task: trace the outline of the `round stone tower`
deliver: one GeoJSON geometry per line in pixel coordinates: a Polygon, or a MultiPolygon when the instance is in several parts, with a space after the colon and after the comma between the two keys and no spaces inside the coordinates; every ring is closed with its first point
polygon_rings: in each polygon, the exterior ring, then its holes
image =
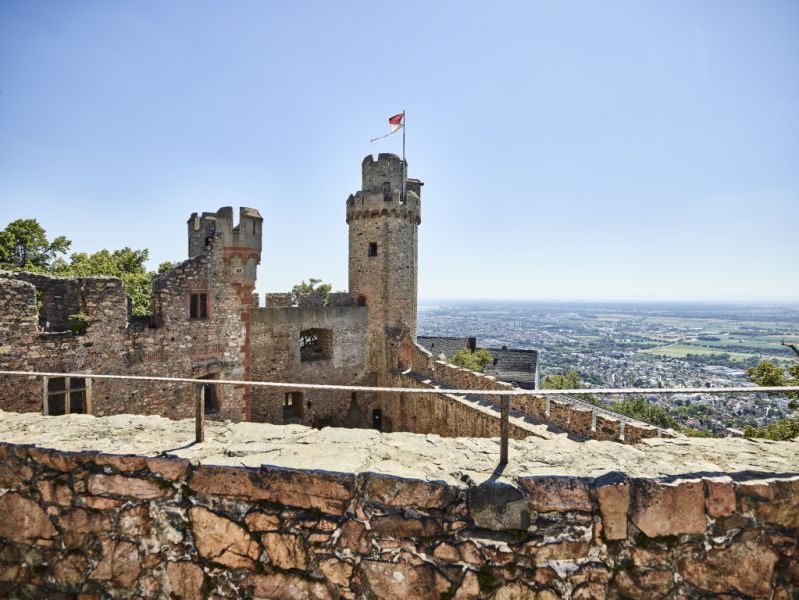
{"type": "Polygon", "coordinates": [[[418,180],[407,179],[404,199],[402,194],[403,162],[397,155],[380,153],[376,161],[370,154],[362,162],[362,189],[347,199],[346,219],[349,226],[349,290],[359,304],[365,304],[369,311],[369,361],[374,373],[382,373],[392,366],[386,364],[386,351],[385,338],[386,328],[409,327],[411,337],[416,340],[418,237],[418,226],[421,221],[420,189],[423,184],[418,180]]]}

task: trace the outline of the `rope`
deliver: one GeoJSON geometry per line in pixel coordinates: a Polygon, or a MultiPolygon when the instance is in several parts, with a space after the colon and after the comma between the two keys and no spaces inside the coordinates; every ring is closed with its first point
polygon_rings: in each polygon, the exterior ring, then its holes
{"type": "Polygon", "coordinates": [[[525,390],[521,389],[499,390],[485,390],[437,388],[415,388],[341,385],[230,380],[215,380],[169,377],[126,375],[111,375],[87,373],[66,373],[0,370],[0,375],[21,376],[72,377],[94,379],[169,382],[179,383],[231,385],[285,389],[331,390],[342,391],[396,393],[471,395],[488,396],[519,396],[524,395],[547,396],[570,396],[584,394],[607,395],[662,394],[688,394],[703,393],[722,394],[784,392],[799,392],[799,386],[775,386],[767,387],[753,386],[709,388],[705,387],[683,388],[585,388],[565,390],[525,390]]]}

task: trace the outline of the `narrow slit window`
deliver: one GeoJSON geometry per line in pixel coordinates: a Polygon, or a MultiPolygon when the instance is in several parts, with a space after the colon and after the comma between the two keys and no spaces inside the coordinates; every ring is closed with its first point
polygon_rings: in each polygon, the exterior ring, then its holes
{"type": "Polygon", "coordinates": [[[383,182],[383,193],[385,202],[392,202],[393,198],[391,187],[391,182],[383,182]]]}
{"type": "Polygon", "coordinates": [[[192,293],[190,296],[190,319],[208,319],[208,297],[207,293],[192,293]]]}
{"type": "Polygon", "coordinates": [[[371,257],[376,257],[378,254],[378,246],[376,242],[371,242],[369,243],[368,252],[368,256],[371,257]]]}

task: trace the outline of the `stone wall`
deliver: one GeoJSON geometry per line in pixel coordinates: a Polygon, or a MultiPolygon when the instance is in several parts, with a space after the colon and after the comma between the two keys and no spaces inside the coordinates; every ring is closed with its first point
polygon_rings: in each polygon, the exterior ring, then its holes
{"type": "MultiPolygon", "coordinates": [[[[367,329],[368,307],[340,306],[311,306],[288,308],[260,308],[253,311],[251,343],[253,381],[267,381],[351,385],[367,382],[367,329]],[[323,357],[306,361],[301,360],[300,335],[302,331],[313,329],[325,331],[329,350],[323,357]]],[[[351,416],[352,394],[348,392],[298,390],[303,392],[303,404],[297,417],[293,417],[291,421],[317,426],[349,424],[355,426],[365,426],[364,418],[351,416]]],[[[273,390],[256,387],[253,392],[252,421],[284,424],[284,401],[287,390],[273,390]]]]}
{"type": "Polygon", "coordinates": [[[191,425],[140,417],[128,426],[148,424],[159,433],[144,451],[138,430],[125,429],[120,419],[21,417],[3,414],[1,439],[17,441],[0,445],[0,595],[11,598],[192,598],[412,598],[416,599],[695,598],[719,594],[739,598],[793,598],[799,591],[799,478],[795,442],[776,444],[721,442],[712,450],[698,442],[657,440],[658,446],[641,450],[600,442],[581,444],[542,441],[513,447],[518,457],[503,475],[483,460],[485,444],[423,436],[335,430],[317,432],[263,425],[211,426],[206,445],[160,454],[191,432],[191,425]],[[125,439],[143,455],[106,454],[87,447],[87,432],[100,448],[125,439]],[[701,457],[702,472],[687,471],[678,459],[687,451],[701,457]],[[307,467],[261,465],[285,452],[307,467]],[[656,474],[666,455],[676,459],[667,476],[656,474]],[[608,457],[615,453],[626,460],[623,471],[608,457]],[[542,457],[522,462],[526,447],[542,457]],[[551,455],[546,469],[530,466],[551,455]],[[353,455],[373,466],[354,467],[353,455]],[[571,463],[559,467],[558,454],[571,463]],[[199,458],[216,447],[218,455],[199,458]],[[735,463],[741,471],[723,472],[735,463]]]}
{"type": "MultiPolygon", "coordinates": [[[[634,445],[644,439],[655,437],[674,437],[673,433],[663,432],[643,422],[627,419],[624,423],[610,415],[579,404],[575,404],[565,399],[549,398],[532,393],[510,396],[510,410],[532,419],[536,423],[545,423],[585,438],[617,441],[634,445]]],[[[513,385],[482,374],[435,359],[430,352],[415,343],[409,346],[407,342],[396,352],[410,355],[407,359],[416,380],[428,380],[428,386],[454,389],[497,390],[497,395],[478,396],[482,400],[498,408],[501,392],[515,389],[513,385]]],[[[442,398],[452,398],[451,395],[442,394],[442,398]]],[[[480,435],[475,432],[464,435],[480,435]]],[[[407,417],[401,422],[408,423],[407,417]]]]}
{"type": "MultiPolygon", "coordinates": [[[[165,376],[243,379],[249,377],[248,330],[250,291],[238,274],[233,274],[220,241],[210,241],[206,252],[181,263],[153,281],[152,319],[129,320],[128,303],[123,284],[119,279],[104,277],[68,279],[28,273],[0,272],[0,369],[68,373],[165,376]],[[207,319],[189,319],[189,298],[192,293],[207,294],[209,315],[207,319]],[[90,319],[84,333],[64,331],[69,315],[80,311],[90,319]],[[50,323],[51,332],[41,327],[37,301],[37,289],[43,299],[43,321],[50,323]],[[59,308],[47,308],[49,299],[64,298],[59,308]],[[51,331],[57,324],[60,331],[51,331]]],[[[91,396],[92,411],[96,416],[132,412],[182,418],[194,414],[194,385],[103,380],[93,381],[91,396]]],[[[41,378],[0,377],[0,409],[41,412],[43,408],[43,391],[41,378]]],[[[248,418],[247,390],[220,385],[216,412],[208,417],[236,421],[248,418]]]]}
{"type": "MultiPolygon", "coordinates": [[[[439,435],[445,437],[481,437],[485,438],[500,437],[500,423],[497,412],[491,404],[475,399],[469,399],[444,393],[438,394],[391,393],[377,395],[369,407],[382,409],[383,432],[404,432],[439,435]]],[[[509,437],[513,439],[524,439],[530,436],[543,437],[546,433],[516,415],[511,415],[509,419],[509,437]]],[[[407,388],[429,388],[430,384],[410,374],[396,374],[390,385],[407,388]]]]}

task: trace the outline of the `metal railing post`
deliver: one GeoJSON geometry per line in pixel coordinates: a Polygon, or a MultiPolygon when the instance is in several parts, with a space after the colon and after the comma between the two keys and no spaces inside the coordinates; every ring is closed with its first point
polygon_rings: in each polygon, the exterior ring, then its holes
{"type": "Polygon", "coordinates": [[[202,443],[204,440],[204,424],[205,402],[205,386],[200,384],[195,392],[195,443],[202,443]]]}
{"type": "Polygon", "coordinates": [[[509,427],[509,396],[505,395],[501,395],[500,416],[500,459],[499,464],[504,465],[508,463],[508,449],[509,427]]]}

